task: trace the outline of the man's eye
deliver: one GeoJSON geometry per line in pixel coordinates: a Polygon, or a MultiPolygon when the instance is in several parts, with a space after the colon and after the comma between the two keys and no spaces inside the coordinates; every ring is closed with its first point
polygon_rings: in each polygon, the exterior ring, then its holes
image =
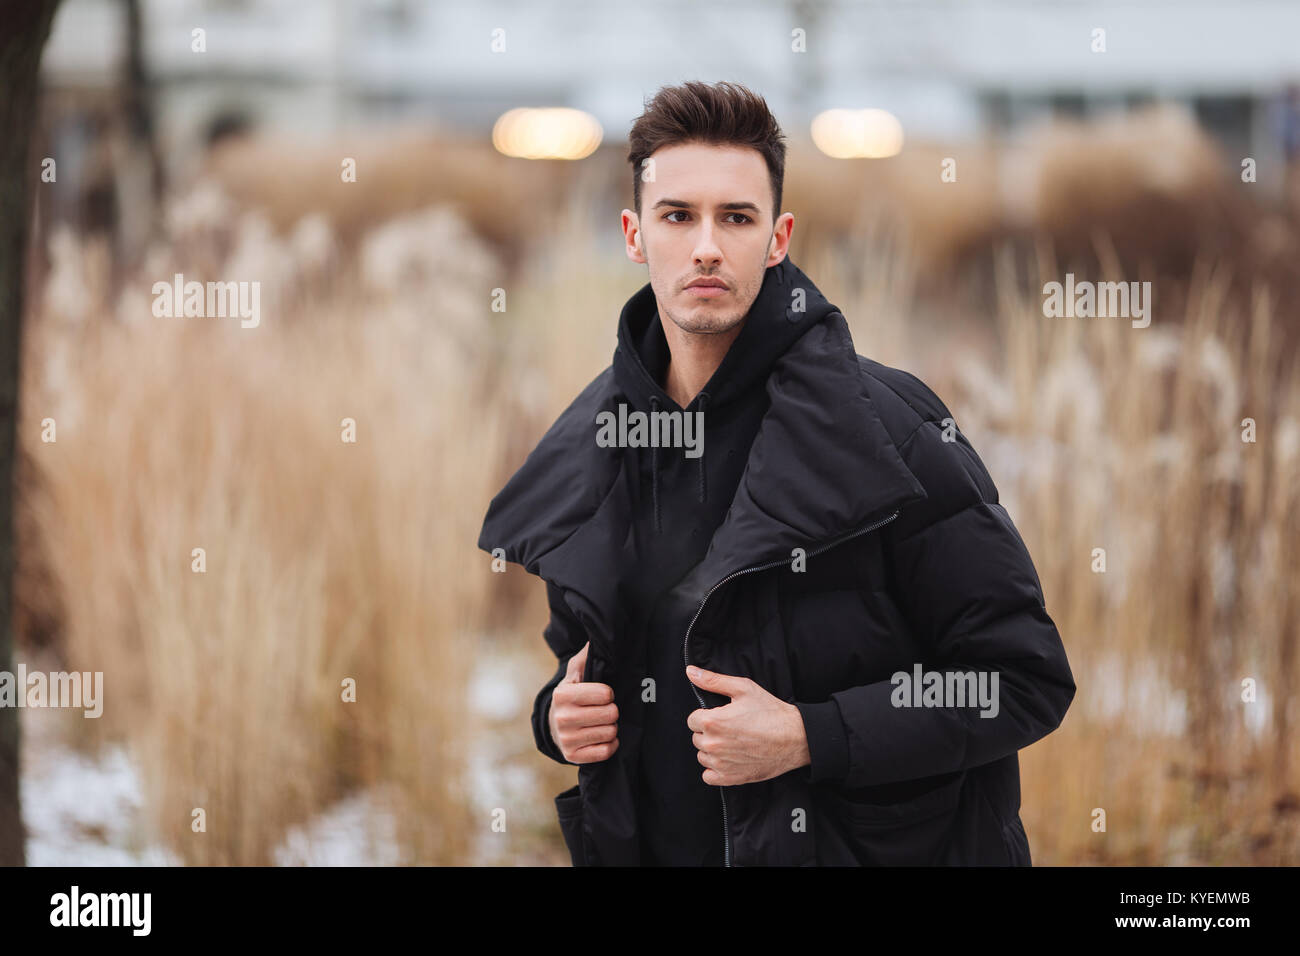
{"type": "MultiPolygon", "coordinates": [[[[687,215],[686,211],[682,210],[675,210],[665,215],[664,220],[675,222],[680,222],[680,220],[674,220],[670,217],[677,215],[687,215]]],[[[748,215],[737,212],[727,214],[727,218],[733,217],[740,217],[746,223],[753,221],[748,215]]]]}

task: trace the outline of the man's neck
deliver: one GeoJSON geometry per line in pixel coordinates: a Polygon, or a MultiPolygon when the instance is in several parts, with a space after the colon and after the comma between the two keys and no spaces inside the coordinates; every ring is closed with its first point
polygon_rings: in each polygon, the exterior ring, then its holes
{"type": "Polygon", "coordinates": [[[669,348],[670,357],[663,387],[668,396],[682,408],[686,408],[710,380],[743,327],[743,321],[725,332],[715,333],[693,333],[684,331],[671,321],[663,319],[661,314],[660,319],[669,348]]]}

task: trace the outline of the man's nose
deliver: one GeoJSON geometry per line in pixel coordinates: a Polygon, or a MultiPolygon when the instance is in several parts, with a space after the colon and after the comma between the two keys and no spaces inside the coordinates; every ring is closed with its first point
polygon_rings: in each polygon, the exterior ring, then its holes
{"type": "Polygon", "coordinates": [[[708,264],[715,264],[721,261],[722,255],[721,251],[715,240],[713,223],[706,220],[702,224],[699,231],[694,251],[694,259],[697,263],[708,264]]]}

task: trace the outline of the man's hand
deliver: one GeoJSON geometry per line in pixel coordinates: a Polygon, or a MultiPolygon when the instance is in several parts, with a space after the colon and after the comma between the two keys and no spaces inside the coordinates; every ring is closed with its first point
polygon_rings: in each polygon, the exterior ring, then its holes
{"type": "Polygon", "coordinates": [[[548,721],[552,738],[567,761],[577,764],[593,763],[608,759],[618,749],[617,728],[618,712],[612,688],[608,684],[582,681],[590,642],[569,660],[564,679],[554,688],[549,710],[548,721]]]}
{"type": "Polygon", "coordinates": [[[701,778],[708,785],[730,786],[767,780],[811,763],[803,721],[796,707],[777,698],[749,678],[724,675],[694,667],[687,667],[687,676],[696,686],[732,698],[728,705],[694,710],[688,717],[687,724],[692,731],[698,759],[705,768],[701,778]]]}

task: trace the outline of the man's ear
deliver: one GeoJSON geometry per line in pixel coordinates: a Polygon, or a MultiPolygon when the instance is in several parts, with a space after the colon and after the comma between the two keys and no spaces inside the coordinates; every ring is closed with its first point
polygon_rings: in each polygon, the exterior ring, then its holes
{"type": "MultiPolygon", "coordinates": [[[[633,236],[631,240],[631,246],[636,255],[645,256],[643,240],[642,239],[639,218],[630,209],[624,209],[622,213],[622,228],[625,234],[629,228],[633,228],[633,236]]],[[[633,251],[628,251],[628,255],[633,255],[633,251]]]]}

